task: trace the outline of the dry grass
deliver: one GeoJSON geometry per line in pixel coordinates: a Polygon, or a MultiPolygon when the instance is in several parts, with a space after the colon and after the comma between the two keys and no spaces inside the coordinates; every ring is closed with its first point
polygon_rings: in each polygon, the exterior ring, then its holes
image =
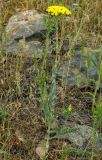
{"type": "MultiPolygon", "coordinates": [[[[19,160],[23,159],[32,160],[38,160],[35,154],[35,149],[39,141],[43,138],[46,133],[47,127],[43,124],[42,119],[42,113],[39,107],[39,99],[38,101],[39,94],[38,90],[35,84],[35,72],[34,68],[29,68],[35,63],[31,59],[25,60],[21,58],[17,57],[11,57],[3,55],[1,51],[0,60],[0,112],[4,113],[1,120],[0,125],[0,149],[2,149],[6,152],[0,157],[0,160],[19,160]],[[18,134],[17,134],[19,130],[20,134],[24,139],[21,140],[18,134]]],[[[63,36],[66,35],[70,42],[72,45],[74,40],[75,45],[87,46],[96,49],[102,44],[102,0],[78,0],[76,4],[74,0],[66,0],[65,5],[69,7],[72,12],[72,17],[68,18],[68,22],[65,26],[63,36]],[[76,36],[79,31],[80,33],[76,40],[76,36]]],[[[36,9],[40,12],[45,12],[45,10],[48,5],[48,0],[0,0],[0,28],[2,30],[7,23],[10,17],[16,13],[16,12],[31,9],[36,9]]],[[[59,97],[60,100],[62,100],[64,94],[66,102],[71,102],[74,107],[75,104],[75,107],[81,105],[81,111],[83,111],[83,107],[86,115],[91,110],[89,105],[92,105],[92,101],[88,102],[83,93],[90,90],[95,90],[90,86],[89,88],[85,88],[85,91],[73,89],[73,90],[62,93],[62,99],[59,97]],[[74,96],[74,100],[70,99],[74,96]]],[[[63,141],[57,141],[51,142],[51,148],[49,154],[49,160],[57,160],[61,154],[62,146],[64,145],[63,141]]],[[[63,104],[59,102],[58,109],[60,110],[63,104]]],[[[58,0],[52,0],[53,4],[58,0]]],[[[77,112],[80,108],[75,108],[77,112]]],[[[66,160],[71,159],[70,157],[67,157],[66,160]]]]}
{"type": "MultiPolygon", "coordinates": [[[[81,36],[84,40],[85,41],[89,43],[89,42],[95,47],[96,47],[102,43],[102,2],[99,0],[87,0],[79,1],[79,3],[75,3],[75,1],[73,0],[66,0],[65,5],[70,7],[73,13],[71,18],[68,22],[67,28],[66,28],[69,35],[70,36],[73,38],[78,30],[79,26],[82,21],[81,36]]],[[[45,12],[45,10],[48,5],[48,0],[26,0],[16,1],[18,0],[9,0],[3,1],[1,0],[1,6],[0,4],[1,9],[2,21],[3,24],[7,23],[8,20],[10,16],[14,14],[18,11],[20,11],[30,9],[36,9],[40,11],[41,12],[45,12]]],[[[52,1],[54,5],[54,0],[52,1]]]]}

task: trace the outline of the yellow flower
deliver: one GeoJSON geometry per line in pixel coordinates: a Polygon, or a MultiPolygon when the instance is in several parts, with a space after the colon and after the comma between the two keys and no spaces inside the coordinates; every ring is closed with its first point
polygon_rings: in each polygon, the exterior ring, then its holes
{"type": "Polygon", "coordinates": [[[67,108],[67,109],[70,113],[72,110],[72,105],[70,104],[67,108]]]}
{"type": "Polygon", "coordinates": [[[51,15],[53,15],[57,16],[63,14],[67,15],[71,15],[71,11],[65,7],[63,6],[49,6],[46,11],[51,15]]]}

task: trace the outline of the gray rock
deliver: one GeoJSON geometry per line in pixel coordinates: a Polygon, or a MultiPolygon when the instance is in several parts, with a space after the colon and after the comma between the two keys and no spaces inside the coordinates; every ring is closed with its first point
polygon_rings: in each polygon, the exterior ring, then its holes
{"type": "Polygon", "coordinates": [[[26,43],[27,42],[23,42],[25,41],[23,40],[19,42],[15,42],[7,46],[6,51],[6,53],[11,54],[9,53],[13,53],[13,55],[20,55],[21,57],[21,55],[25,57],[31,57],[38,58],[42,58],[43,52],[43,47],[41,42],[37,41],[31,41],[30,43],[30,41],[26,43]]]}
{"type": "Polygon", "coordinates": [[[7,38],[8,36],[8,41],[15,40],[17,40],[30,37],[38,32],[43,32],[41,31],[46,30],[46,27],[44,21],[44,17],[47,16],[43,14],[39,14],[36,10],[27,10],[29,11],[20,12],[10,18],[6,28],[7,38]]]}
{"type": "Polygon", "coordinates": [[[40,159],[44,159],[44,158],[48,151],[46,139],[43,139],[38,145],[36,149],[36,153],[39,157],[40,159]]]}
{"type": "Polygon", "coordinates": [[[4,41],[4,50],[5,50],[7,54],[11,54],[10,53],[14,55],[22,55],[26,57],[29,57],[42,58],[43,52],[43,44],[41,43],[41,39],[44,33],[45,30],[46,32],[46,26],[44,20],[44,18],[47,16],[43,14],[39,14],[36,10],[27,10],[29,11],[20,12],[15,15],[11,17],[7,25],[5,31],[6,29],[6,44],[4,41]]]}
{"type": "Polygon", "coordinates": [[[59,67],[57,71],[57,75],[60,80],[63,84],[68,86],[71,87],[78,85],[79,86],[87,85],[89,81],[93,81],[97,79],[98,75],[97,70],[98,63],[97,56],[95,53],[88,55],[82,55],[81,52],[82,51],[76,50],[71,60],[70,61],[66,61],[61,65],[59,67]],[[90,63],[88,67],[87,66],[88,61],[90,61],[89,63],[90,63]],[[89,59],[90,57],[90,60],[89,59]]]}
{"type": "Polygon", "coordinates": [[[87,125],[80,125],[76,123],[68,121],[67,122],[63,124],[54,137],[50,138],[52,139],[56,139],[55,138],[66,140],[64,139],[68,140],[76,146],[74,147],[79,147],[81,149],[85,148],[86,146],[90,149],[92,149],[92,145],[95,152],[102,152],[102,135],[96,131],[96,135],[93,134],[93,130],[94,132],[93,128],[87,125]],[[95,137],[92,136],[94,135],[95,137]]]}
{"type": "Polygon", "coordinates": [[[79,127],[78,125],[79,132],[82,137],[87,140],[90,138],[91,138],[93,131],[92,127],[85,125],[80,125],[79,127]]]}
{"type": "Polygon", "coordinates": [[[71,123],[69,124],[64,124],[64,125],[61,130],[62,134],[59,136],[57,137],[63,139],[67,139],[72,143],[76,145],[76,146],[83,147],[86,142],[91,138],[93,131],[92,127],[85,125],[81,125],[69,122],[71,123]],[[67,131],[69,127],[69,131],[66,132],[68,133],[63,133],[63,128],[65,131],[65,127],[67,131]]]}

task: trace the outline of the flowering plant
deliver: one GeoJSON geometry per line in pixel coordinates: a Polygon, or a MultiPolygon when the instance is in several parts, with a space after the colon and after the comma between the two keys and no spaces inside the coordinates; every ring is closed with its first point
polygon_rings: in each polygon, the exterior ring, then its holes
{"type": "Polygon", "coordinates": [[[63,14],[66,15],[71,15],[71,11],[65,7],[63,6],[49,6],[46,11],[51,15],[53,15],[57,16],[62,14],[63,16],[63,14]]]}

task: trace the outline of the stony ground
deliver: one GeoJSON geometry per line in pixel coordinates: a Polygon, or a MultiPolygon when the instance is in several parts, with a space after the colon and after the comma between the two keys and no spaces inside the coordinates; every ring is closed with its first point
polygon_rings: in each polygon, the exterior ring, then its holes
{"type": "MultiPolygon", "coordinates": [[[[0,160],[39,160],[42,158],[46,151],[45,143],[47,138],[48,127],[45,123],[44,118],[44,113],[41,106],[39,86],[36,82],[36,63],[40,73],[48,73],[48,80],[46,77],[47,89],[49,93],[51,84],[51,76],[56,56],[55,51],[55,30],[51,32],[50,39],[47,45],[47,49],[49,49],[50,56],[47,57],[46,69],[42,67],[43,48],[46,44],[46,28],[42,20],[43,14],[41,14],[48,4],[44,1],[35,2],[33,10],[28,11],[28,9],[32,9],[31,4],[23,0],[19,2],[13,1],[8,1],[8,3],[1,3],[1,6],[5,14],[2,24],[4,26],[0,26],[0,160]],[[8,39],[5,38],[5,31],[8,31],[8,39]],[[16,7],[11,8],[11,4],[16,7]],[[35,51],[32,58],[33,49],[35,51]],[[36,8],[39,12],[35,11],[34,8],[36,8]],[[24,11],[19,13],[18,11],[24,11]]],[[[97,137],[94,137],[94,142],[92,138],[94,128],[92,107],[93,101],[93,96],[95,92],[95,83],[98,79],[98,68],[100,64],[102,56],[102,50],[100,46],[102,41],[101,32],[102,34],[101,21],[101,9],[102,3],[97,0],[97,3],[92,1],[81,1],[79,6],[76,1],[70,1],[69,4],[74,14],[70,17],[66,18],[66,24],[65,26],[63,43],[60,49],[59,57],[60,58],[56,74],[56,102],[55,107],[56,119],[52,125],[49,143],[49,147],[46,160],[102,160],[102,120],[96,133],[97,137]],[[76,31],[79,31],[82,15],[84,15],[83,23],[78,40],[75,40],[76,31]],[[72,107],[71,113],[66,117],[68,106],[72,107]],[[72,58],[67,56],[70,50],[72,58]],[[68,37],[66,36],[66,32],[68,32],[68,37]],[[75,41],[74,47],[73,45],[73,41],[75,41]],[[93,12],[93,7],[96,10],[93,12]]],[[[102,85],[101,83],[99,89],[97,90],[96,99],[102,98],[102,85]]]]}
{"type": "MultiPolygon", "coordinates": [[[[45,137],[47,129],[47,126],[44,125],[42,117],[42,113],[41,109],[39,105],[39,92],[36,85],[34,85],[34,78],[35,72],[34,67],[31,67],[33,62],[27,59],[26,63],[22,64],[22,69],[20,65],[19,67],[21,75],[21,85],[20,85],[22,93],[19,96],[15,89],[15,81],[14,74],[16,69],[15,66],[20,60],[15,57],[5,57],[6,60],[2,59],[3,70],[1,70],[1,78],[3,82],[0,87],[1,99],[0,104],[1,102],[1,107],[7,114],[4,119],[4,122],[1,122],[1,128],[0,126],[2,140],[0,145],[5,149],[5,153],[1,154],[2,159],[6,158],[11,160],[27,159],[27,160],[32,159],[39,159],[35,151],[38,145],[45,137]]],[[[92,126],[92,112],[91,114],[92,97],[87,92],[94,92],[94,85],[91,84],[88,86],[80,89],[73,87],[70,89],[68,88],[64,89],[62,85],[57,80],[57,99],[58,101],[56,105],[56,109],[58,116],[58,123],[54,126],[57,128],[62,128],[63,124],[65,125],[65,120],[62,113],[62,108],[71,103],[73,108],[72,113],[68,118],[67,121],[70,125],[74,126],[76,124],[81,125],[92,126]]],[[[64,159],[72,159],[72,160],[76,159],[81,160],[88,159],[87,155],[90,147],[84,144],[83,148],[72,143],[66,135],[63,135],[63,137],[55,138],[50,141],[50,146],[48,154],[48,160],[52,159],[56,160],[60,159],[63,152],[68,152],[70,153],[64,154],[67,155],[64,159]],[[84,152],[85,150],[85,155],[82,154],[81,151],[84,152]],[[70,148],[70,152],[68,151],[67,148],[70,148]],[[74,153],[76,151],[79,153],[74,153]]],[[[82,143],[82,139],[81,141],[80,138],[78,143],[82,143]]],[[[73,137],[76,139],[76,135],[73,137]]],[[[102,91],[99,91],[99,95],[100,93],[102,91]]],[[[85,139],[85,134],[84,137],[85,139]]]]}

